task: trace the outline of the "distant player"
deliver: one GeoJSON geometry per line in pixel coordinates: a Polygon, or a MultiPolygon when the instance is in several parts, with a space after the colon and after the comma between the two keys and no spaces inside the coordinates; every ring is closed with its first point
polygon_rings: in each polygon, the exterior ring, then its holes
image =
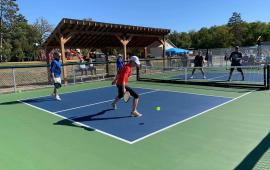
{"type": "Polygon", "coordinates": [[[118,95],[113,102],[112,105],[113,108],[116,109],[116,104],[122,97],[123,99],[124,94],[128,91],[133,98],[134,98],[133,102],[133,106],[132,110],[131,115],[135,117],[139,117],[143,115],[137,111],[138,102],[139,100],[139,96],[134,90],[127,86],[128,80],[129,78],[132,74],[132,67],[138,67],[140,66],[140,62],[138,57],[136,56],[132,56],[130,59],[129,63],[124,66],[116,77],[116,81],[113,81],[112,84],[114,84],[116,83],[118,91],[118,95]]]}
{"type": "Polygon", "coordinates": [[[52,60],[50,69],[52,78],[53,80],[54,85],[54,89],[52,95],[56,100],[60,101],[61,99],[58,93],[58,90],[61,86],[61,72],[62,66],[60,62],[60,54],[58,52],[54,52],[53,55],[53,60],[52,60]]]}
{"type": "Polygon", "coordinates": [[[192,74],[190,78],[192,79],[194,78],[194,74],[197,68],[198,68],[200,69],[203,76],[203,79],[206,79],[205,73],[203,69],[204,60],[202,54],[202,53],[203,52],[199,51],[194,60],[194,67],[192,71],[192,74]]]}
{"type": "Polygon", "coordinates": [[[241,67],[241,63],[243,56],[242,58],[242,54],[243,53],[239,52],[239,46],[236,46],[235,49],[235,51],[231,53],[230,57],[229,58],[230,62],[231,60],[231,67],[229,76],[228,81],[231,81],[231,79],[233,72],[235,68],[236,67],[237,67],[237,71],[239,71],[240,72],[242,77],[242,81],[244,81],[244,74],[241,67]]]}

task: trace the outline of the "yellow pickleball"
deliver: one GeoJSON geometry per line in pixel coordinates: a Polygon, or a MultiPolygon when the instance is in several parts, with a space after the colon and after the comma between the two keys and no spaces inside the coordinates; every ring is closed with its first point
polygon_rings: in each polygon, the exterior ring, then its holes
{"type": "Polygon", "coordinates": [[[160,111],[161,108],[159,106],[155,108],[157,109],[155,110],[160,111]]]}

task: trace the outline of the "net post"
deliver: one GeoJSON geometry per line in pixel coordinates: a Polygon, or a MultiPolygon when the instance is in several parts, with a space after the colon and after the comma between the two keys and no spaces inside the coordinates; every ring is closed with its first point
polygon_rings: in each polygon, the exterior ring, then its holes
{"type": "Polygon", "coordinates": [[[186,82],[187,80],[187,75],[188,77],[187,72],[187,67],[184,67],[185,80],[186,82]]]}
{"type": "Polygon", "coordinates": [[[269,76],[270,72],[270,66],[268,63],[267,68],[267,84],[266,82],[267,86],[266,88],[269,90],[270,88],[270,83],[269,85],[270,81],[270,74],[269,76]]]}
{"type": "Polygon", "coordinates": [[[264,81],[264,87],[267,88],[267,65],[264,65],[264,75],[263,73],[264,81]]]}

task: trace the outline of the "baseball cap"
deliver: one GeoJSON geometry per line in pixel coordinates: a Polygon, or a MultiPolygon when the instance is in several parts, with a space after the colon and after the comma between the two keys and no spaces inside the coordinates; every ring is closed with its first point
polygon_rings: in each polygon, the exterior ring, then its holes
{"type": "Polygon", "coordinates": [[[130,59],[130,61],[132,61],[136,63],[138,65],[140,65],[140,62],[138,57],[136,56],[131,56],[130,59]]]}

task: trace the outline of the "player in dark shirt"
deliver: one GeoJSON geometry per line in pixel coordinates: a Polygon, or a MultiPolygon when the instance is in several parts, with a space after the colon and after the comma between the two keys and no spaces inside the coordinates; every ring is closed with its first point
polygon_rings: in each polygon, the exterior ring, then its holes
{"type": "Polygon", "coordinates": [[[244,75],[241,67],[241,63],[243,56],[242,58],[242,54],[243,53],[239,52],[239,46],[236,46],[235,49],[235,51],[231,53],[230,57],[229,58],[230,62],[231,60],[231,67],[229,76],[228,81],[231,81],[231,77],[236,66],[237,70],[238,71],[240,72],[242,77],[242,81],[244,81],[244,75]]]}
{"type": "Polygon", "coordinates": [[[196,68],[199,68],[200,69],[203,76],[203,79],[206,79],[205,73],[203,69],[204,60],[202,54],[200,50],[197,56],[196,54],[196,56],[194,60],[194,67],[192,71],[192,74],[190,78],[192,79],[194,78],[194,74],[196,70],[196,68]]]}

